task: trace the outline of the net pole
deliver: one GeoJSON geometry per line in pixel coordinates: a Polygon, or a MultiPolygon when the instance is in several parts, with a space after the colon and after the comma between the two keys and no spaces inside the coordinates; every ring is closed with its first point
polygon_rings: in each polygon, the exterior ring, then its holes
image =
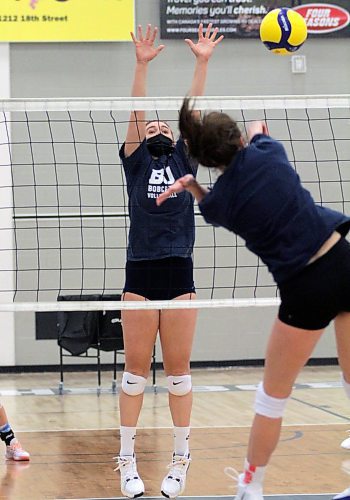
{"type": "MultiPolygon", "coordinates": [[[[0,271],[1,291],[0,298],[3,303],[13,303],[14,277],[14,257],[13,226],[13,199],[11,166],[10,139],[10,130],[7,121],[9,113],[0,113],[0,186],[0,271]]],[[[0,312],[1,338],[0,361],[0,366],[11,366],[15,365],[15,314],[12,310],[8,312],[0,312]]],[[[2,77],[0,83],[0,94],[2,98],[10,97],[9,43],[3,43],[0,46],[0,67],[2,77]]]]}
{"type": "MultiPolygon", "coordinates": [[[[1,303],[10,305],[13,301],[14,279],[14,254],[13,227],[13,199],[12,190],[11,157],[8,135],[7,120],[6,113],[1,113],[0,117],[1,121],[0,128],[0,156],[1,160],[0,173],[0,257],[1,303]]],[[[11,366],[15,364],[15,314],[12,310],[8,312],[0,312],[1,336],[0,365],[11,366]]]]}

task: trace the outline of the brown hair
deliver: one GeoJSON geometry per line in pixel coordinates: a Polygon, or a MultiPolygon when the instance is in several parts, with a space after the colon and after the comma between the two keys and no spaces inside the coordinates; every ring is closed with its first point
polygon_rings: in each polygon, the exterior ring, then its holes
{"type": "Polygon", "coordinates": [[[212,112],[205,114],[200,121],[193,113],[193,107],[190,107],[190,98],[185,98],[180,111],[179,123],[179,127],[182,137],[186,140],[190,155],[196,159],[204,166],[225,170],[237,152],[242,149],[241,132],[237,124],[231,117],[224,113],[218,112],[212,112]]]}

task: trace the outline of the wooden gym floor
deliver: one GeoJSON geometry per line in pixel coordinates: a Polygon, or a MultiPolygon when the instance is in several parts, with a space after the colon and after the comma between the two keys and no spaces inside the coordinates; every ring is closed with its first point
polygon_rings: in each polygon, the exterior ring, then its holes
{"type": "MultiPolygon", "coordinates": [[[[0,458],[0,499],[14,500],[79,499],[108,499],[121,498],[118,473],[114,472],[113,456],[117,455],[119,446],[118,429],[118,397],[110,391],[110,375],[107,371],[103,376],[104,391],[98,397],[96,393],[96,378],[94,373],[65,374],[66,395],[57,396],[58,374],[38,374],[0,375],[0,399],[8,414],[10,422],[24,446],[32,454],[30,463],[7,463],[4,458],[0,458]]],[[[350,452],[339,447],[350,428],[350,402],[346,399],[339,382],[339,371],[337,367],[308,367],[302,372],[287,408],[281,440],[267,471],[265,485],[266,496],[275,495],[293,500],[303,495],[312,500],[329,499],[350,485],[350,452]]],[[[236,490],[234,482],[222,472],[227,465],[241,471],[253,412],[254,386],[260,381],[262,370],[257,368],[235,368],[218,370],[193,370],[193,380],[195,391],[191,438],[192,462],[188,477],[186,497],[232,499],[236,490]]],[[[172,432],[164,378],[161,373],[157,375],[158,393],[154,394],[150,387],[146,393],[136,444],[139,471],[146,485],[146,498],[160,497],[159,487],[172,453],[172,432]]]]}

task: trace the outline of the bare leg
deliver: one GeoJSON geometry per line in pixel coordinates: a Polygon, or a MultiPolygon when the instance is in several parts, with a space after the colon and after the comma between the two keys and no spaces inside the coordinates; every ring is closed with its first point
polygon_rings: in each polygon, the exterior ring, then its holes
{"type": "MultiPolygon", "coordinates": [[[[197,314],[197,310],[193,309],[162,310],[160,322],[160,336],[162,347],[164,368],[167,376],[190,375],[190,359],[195,329],[197,314]]],[[[185,489],[187,471],[190,463],[188,440],[193,396],[191,391],[181,396],[169,393],[169,404],[174,426],[174,453],[171,468],[161,484],[161,491],[164,496],[171,498],[177,498],[185,489]]],[[[183,295],[174,299],[179,302],[195,298],[195,293],[183,295]]]]}
{"type": "Polygon", "coordinates": [[[8,423],[8,420],[5,409],[4,408],[1,404],[0,407],[0,428],[8,423]]]}
{"type": "MultiPolygon", "coordinates": [[[[159,313],[155,310],[142,310],[128,311],[124,310],[122,314],[122,318],[125,358],[125,371],[145,379],[148,377],[153,349],[159,325],[159,313]]],[[[117,458],[118,468],[120,472],[121,490],[124,495],[130,498],[135,498],[143,495],[145,489],[144,484],[137,471],[134,449],[135,430],[143,402],[143,392],[136,395],[130,395],[122,390],[119,399],[121,428],[120,429],[120,454],[117,458]]],[[[122,300],[145,301],[144,297],[130,293],[125,293],[122,300]]],[[[138,393],[143,389],[141,385],[138,393]]],[[[140,384],[146,381],[139,380],[140,384]]]]}
{"type": "MultiPolygon", "coordinates": [[[[132,311],[122,310],[122,319],[125,355],[125,371],[147,378],[149,373],[153,349],[158,329],[159,321],[159,312],[155,310],[136,310],[132,311]]],[[[119,399],[121,425],[128,427],[136,427],[143,401],[143,394],[136,396],[131,396],[121,391],[119,399]]],[[[136,301],[137,300],[144,301],[145,298],[135,294],[129,293],[124,293],[124,300],[136,301]]]]}
{"type": "Polygon", "coordinates": [[[336,340],[338,355],[339,364],[343,373],[344,378],[347,383],[350,383],[350,312],[345,312],[338,315],[335,320],[335,324],[336,340]]]}
{"type": "MultiPolygon", "coordinates": [[[[264,388],[266,393],[270,396],[283,399],[288,397],[292,390],[293,385],[298,374],[309,358],[315,346],[322,334],[324,330],[310,331],[288,326],[277,319],[275,323],[268,343],[264,376],[264,388]]],[[[259,415],[255,415],[250,435],[247,458],[250,464],[257,466],[265,466],[268,462],[278,442],[282,423],[282,418],[274,419],[259,415]]]]}
{"type": "MultiPolygon", "coordinates": [[[[197,309],[169,310],[161,311],[160,324],[160,336],[162,347],[164,368],[166,375],[184,375],[190,373],[190,359],[194,335],[197,316],[197,309]]],[[[190,424],[190,418],[192,407],[192,391],[184,396],[176,396],[169,393],[169,404],[174,425],[178,427],[188,427],[190,424]]],[[[183,295],[174,300],[186,300],[195,299],[195,293],[183,295]]]]}

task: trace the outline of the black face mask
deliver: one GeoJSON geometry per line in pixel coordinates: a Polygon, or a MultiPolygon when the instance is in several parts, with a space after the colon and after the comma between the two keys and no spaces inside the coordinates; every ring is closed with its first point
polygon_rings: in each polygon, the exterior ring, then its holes
{"type": "Polygon", "coordinates": [[[149,153],[153,156],[158,158],[163,155],[170,155],[174,150],[173,140],[161,133],[157,135],[147,139],[146,143],[149,153]]]}

